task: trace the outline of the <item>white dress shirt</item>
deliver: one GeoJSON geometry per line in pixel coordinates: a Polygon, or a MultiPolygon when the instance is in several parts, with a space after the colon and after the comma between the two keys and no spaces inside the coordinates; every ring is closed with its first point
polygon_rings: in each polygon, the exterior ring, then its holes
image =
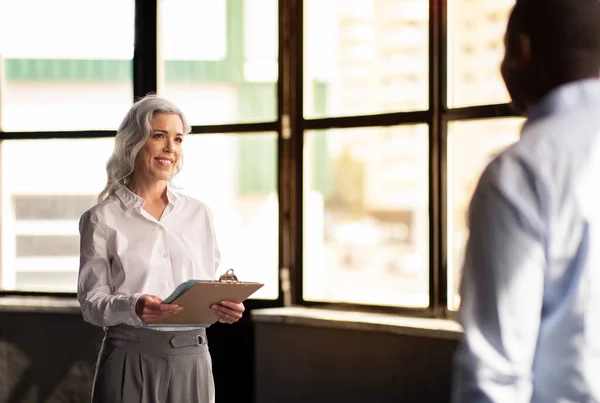
{"type": "Polygon", "coordinates": [[[177,285],[189,279],[215,280],[220,257],[210,209],[202,203],[189,197],[179,194],[168,188],[167,195],[169,202],[160,219],[156,219],[142,208],[145,201],[124,186],[120,186],[115,193],[83,214],[80,220],[80,264],[78,280],[78,297],[84,320],[95,325],[105,327],[123,324],[138,326],[143,325],[135,311],[136,302],[142,294],[155,295],[163,299],[170,295],[177,285]]]}
{"type": "Polygon", "coordinates": [[[453,402],[502,402],[513,403],[536,402],[600,402],[600,79],[591,79],[568,84],[555,89],[534,108],[523,129],[520,141],[502,153],[485,170],[473,198],[470,210],[470,235],[466,253],[461,293],[462,299],[460,315],[465,334],[457,352],[453,402]]]}

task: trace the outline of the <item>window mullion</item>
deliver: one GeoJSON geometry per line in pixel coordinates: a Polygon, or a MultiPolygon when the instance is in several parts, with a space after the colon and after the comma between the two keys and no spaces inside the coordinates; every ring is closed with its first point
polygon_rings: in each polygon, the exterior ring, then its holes
{"type": "Polygon", "coordinates": [[[135,0],[134,46],[133,67],[133,91],[134,101],[139,98],[149,93],[157,93],[158,79],[158,0],[135,0]]]}

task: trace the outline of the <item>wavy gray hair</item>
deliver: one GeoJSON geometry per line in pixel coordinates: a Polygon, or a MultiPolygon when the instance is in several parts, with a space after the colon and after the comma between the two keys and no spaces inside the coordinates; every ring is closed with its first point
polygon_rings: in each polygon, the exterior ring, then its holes
{"type": "MultiPolygon", "coordinates": [[[[99,195],[98,202],[103,201],[115,192],[119,185],[127,185],[133,173],[136,156],[145,143],[151,133],[151,120],[157,114],[176,114],[181,118],[185,135],[191,131],[191,127],[181,110],[171,102],[154,94],[149,94],[135,102],[128,112],[118,128],[113,152],[107,163],[106,169],[107,173],[107,182],[105,187],[99,195]]],[[[173,175],[177,175],[180,171],[182,166],[182,160],[180,159],[173,175]]]]}

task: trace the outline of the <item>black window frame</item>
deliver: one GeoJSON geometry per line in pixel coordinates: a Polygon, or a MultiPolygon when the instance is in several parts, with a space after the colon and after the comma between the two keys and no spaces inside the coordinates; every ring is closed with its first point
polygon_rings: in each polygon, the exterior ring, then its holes
{"type": "MultiPolygon", "coordinates": [[[[355,116],[342,116],[305,119],[303,111],[303,39],[304,27],[303,0],[278,0],[279,54],[277,89],[277,119],[272,121],[193,126],[192,130],[195,135],[214,134],[238,134],[249,135],[270,132],[277,132],[277,190],[279,198],[279,294],[276,300],[251,299],[247,301],[248,310],[259,308],[287,306],[291,305],[395,314],[424,317],[445,318],[453,317],[454,312],[448,309],[447,214],[447,139],[449,123],[464,120],[516,117],[508,104],[497,104],[452,108],[447,103],[448,73],[448,0],[429,0],[429,13],[428,30],[429,42],[428,63],[429,67],[428,86],[429,101],[427,110],[355,116]],[[388,307],[347,303],[311,302],[303,298],[302,224],[303,198],[303,159],[304,133],[310,130],[405,125],[426,124],[428,128],[429,152],[429,304],[427,308],[388,307]]],[[[156,93],[158,89],[158,0],[135,0],[133,75],[133,100],[150,93],[156,93]]],[[[113,138],[116,131],[104,130],[76,131],[0,132],[0,140],[113,138]]],[[[0,296],[43,296],[73,298],[76,293],[59,293],[0,290],[0,296]]]]}
{"type": "Polygon", "coordinates": [[[287,250],[294,251],[285,255],[285,262],[289,268],[291,284],[289,301],[294,305],[345,310],[352,310],[376,313],[388,313],[431,318],[455,318],[455,311],[448,308],[447,191],[447,139],[449,123],[464,120],[476,120],[512,117],[516,116],[508,103],[449,108],[447,100],[448,86],[448,0],[429,0],[429,19],[428,23],[429,49],[428,63],[429,67],[428,85],[429,99],[428,109],[420,111],[386,113],[357,116],[342,116],[305,119],[302,108],[303,102],[303,0],[280,0],[280,18],[288,18],[282,26],[280,63],[287,67],[288,71],[280,69],[280,78],[290,81],[286,98],[290,106],[285,110],[290,110],[291,139],[287,140],[290,159],[285,166],[280,167],[279,173],[295,181],[295,186],[288,190],[292,201],[287,217],[290,222],[285,229],[290,232],[287,250]],[[302,228],[303,136],[306,131],[322,129],[393,126],[427,124],[429,133],[429,305],[425,308],[393,307],[348,303],[314,302],[303,299],[302,228]]]}

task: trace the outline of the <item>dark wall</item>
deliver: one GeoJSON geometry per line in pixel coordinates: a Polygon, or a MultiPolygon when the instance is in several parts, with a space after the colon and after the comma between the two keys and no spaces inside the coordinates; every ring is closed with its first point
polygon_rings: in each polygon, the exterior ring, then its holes
{"type": "Polygon", "coordinates": [[[376,332],[264,323],[255,323],[256,365],[256,403],[284,402],[289,403],[329,402],[360,403],[414,402],[423,403],[445,403],[449,401],[451,378],[451,362],[457,341],[400,335],[376,332]]]}
{"type": "Polygon", "coordinates": [[[216,392],[216,403],[254,403],[254,332],[253,327],[245,317],[241,322],[233,325],[216,324],[208,329],[209,346],[213,362],[213,370],[216,392]]]}
{"type": "Polygon", "coordinates": [[[79,315],[65,314],[0,312],[0,402],[4,403],[53,402],[89,402],[89,395],[93,374],[93,367],[102,336],[102,330],[85,324],[79,315]]]}
{"type": "MultiPolygon", "coordinates": [[[[0,403],[24,403],[89,402],[95,362],[103,334],[102,329],[85,323],[79,314],[0,312],[0,403]]],[[[209,329],[208,335],[213,364],[217,399],[217,403],[236,402],[244,403],[253,401],[253,335],[252,328],[247,322],[231,326],[217,324],[209,329]]]]}
{"type": "MultiPolygon", "coordinates": [[[[208,334],[216,385],[217,403],[253,403],[256,395],[256,403],[335,402],[367,402],[374,403],[397,402],[447,402],[450,385],[450,363],[456,343],[448,340],[395,335],[383,333],[259,323],[252,326],[247,321],[231,326],[218,324],[210,328],[208,334]]],[[[76,314],[0,312],[0,403],[24,403],[89,402],[89,398],[95,360],[102,337],[102,330],[86,323],[76,314]]]]}

